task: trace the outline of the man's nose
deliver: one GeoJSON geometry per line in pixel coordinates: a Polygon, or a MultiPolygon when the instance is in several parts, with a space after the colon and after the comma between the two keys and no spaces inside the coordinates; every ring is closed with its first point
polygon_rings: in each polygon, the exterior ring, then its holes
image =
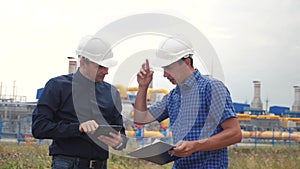
{"type": "Polygon", "coordinates": [[[163,76],[166,77],[169,75],[164,69],[163,76]]]}
{"type": "Polygon", "coordinates": [[[104,71],[105,74],[108,74],[108,70],[110,69],[106,68],[104,71]]]}
{"type": "Polygon", "coordinates": [[[108,72],[109,68],[105,67],[102,68],[102,73],[104,74],[108,74],[108,72]]]}

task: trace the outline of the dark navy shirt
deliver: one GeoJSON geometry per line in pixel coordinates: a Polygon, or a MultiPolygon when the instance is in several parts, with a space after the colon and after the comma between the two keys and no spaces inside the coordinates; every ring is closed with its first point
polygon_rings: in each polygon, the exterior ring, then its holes
{"type": "MultiPolygon", "coordinates": [[[[42,94],[32,115],[32,132],[34,137],[40,139],[52,139],[53,141],[49,148],[49,155],[65,155],[93,159],[106,160],[108,157],[108,146],[96,139],[88,136],[87,134],[79,132],[79,128],[80,122],[84,122],[88,120],[95,120],[100,125],[106,124],[123,125],[123,121],[121,113],[122,109],[120,95],[117,89],[108,83],[104,82],[93,82],[84,77],[78,70],[75,74],[62,75],[51,79],[46,83],[42,94]]],[[[125,127],[121,131],[125,146],[126,144],[125,127]]]]}

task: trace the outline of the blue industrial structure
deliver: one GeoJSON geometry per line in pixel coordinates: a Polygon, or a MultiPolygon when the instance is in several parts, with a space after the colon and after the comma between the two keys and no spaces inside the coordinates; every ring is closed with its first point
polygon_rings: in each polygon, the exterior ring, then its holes
{"type": "Polygon", "coordinates": [[[283,115],[285,117],[300,118],[300,112],[296,112],[288,111],[289,112],[284,112],[283,115]]]}
{"type": "Polygon", "coordinates": [[[269,111],[271,113],[278,116],[283,116],[283,114],[290,111],[290,108],[289,107],[277,106],[270,106],[269,111]]]}
{"type": "Polygon", "coordinates": [[[249,114],[256,115],[263,115],[265,114],[265,110],[260,110],[252,109],[250,108],[250,104],[240,103],[235,103],[237,102],[233,103],[233,105],[235,109],[236,113],[244,114],[245,112],[249,112],[249,114]]]}
{"type": "Polygon", "coordinates": [[[36,99],[39,99],[42,93],[44,88],[39,88],[38,90],[37,88],[36,99]]]}
{"type": "Polygon", "coordinates": [[[250,105],[249,104],[239,103],[233,103],[235,110],[237,113],[242,113],[243,114],[245,112],[250,110],[250,105]]]}

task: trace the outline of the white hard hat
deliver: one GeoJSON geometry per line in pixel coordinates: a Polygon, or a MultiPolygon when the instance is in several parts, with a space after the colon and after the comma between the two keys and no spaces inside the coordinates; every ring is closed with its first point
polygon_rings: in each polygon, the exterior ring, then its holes
{"type": "Polygon", "coordinates": [[[169,37],[165,39],[167,40],[162,41],[157,51],[156,50],[156,55],[153,60],[153,65],[157,67],[164,67],[169,65],[175,62],[184,57],[186,57],[194,54],[194,51],[191,42],[186,39],[177,37],[169,37]]]}
{"type": "Polygon", "coordinates": [[[113,57],[113,53],[112,53],[110,44],[97,37],[88,35],[84,37],[83,37],[80,42],[76,51],[76,54],[80,56],[84,57],[97,64],[106,67],[111,67],[116,65],[117,63],[117,61],[112,59],[113,57]]]}

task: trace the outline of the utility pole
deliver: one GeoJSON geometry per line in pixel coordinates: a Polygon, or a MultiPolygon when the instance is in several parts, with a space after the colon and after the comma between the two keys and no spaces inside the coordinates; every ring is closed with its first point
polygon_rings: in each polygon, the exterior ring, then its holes
{"type": "Polygon", "coordinates": [[[0,99],[2,99],[2,82],[1,80],[0,87],[0,99]]]}
{"type": "Polygon", "coordinates": [[[14,80],[13,85],[13,102],[17,101],[16,100],[16,80],[14,80]]]}
{"type": "Polygon", "coordinates": [[[269,114],[268,107],[269,100],[267,96],[266,103],[266,115],[268,115],[269,114]]]}

